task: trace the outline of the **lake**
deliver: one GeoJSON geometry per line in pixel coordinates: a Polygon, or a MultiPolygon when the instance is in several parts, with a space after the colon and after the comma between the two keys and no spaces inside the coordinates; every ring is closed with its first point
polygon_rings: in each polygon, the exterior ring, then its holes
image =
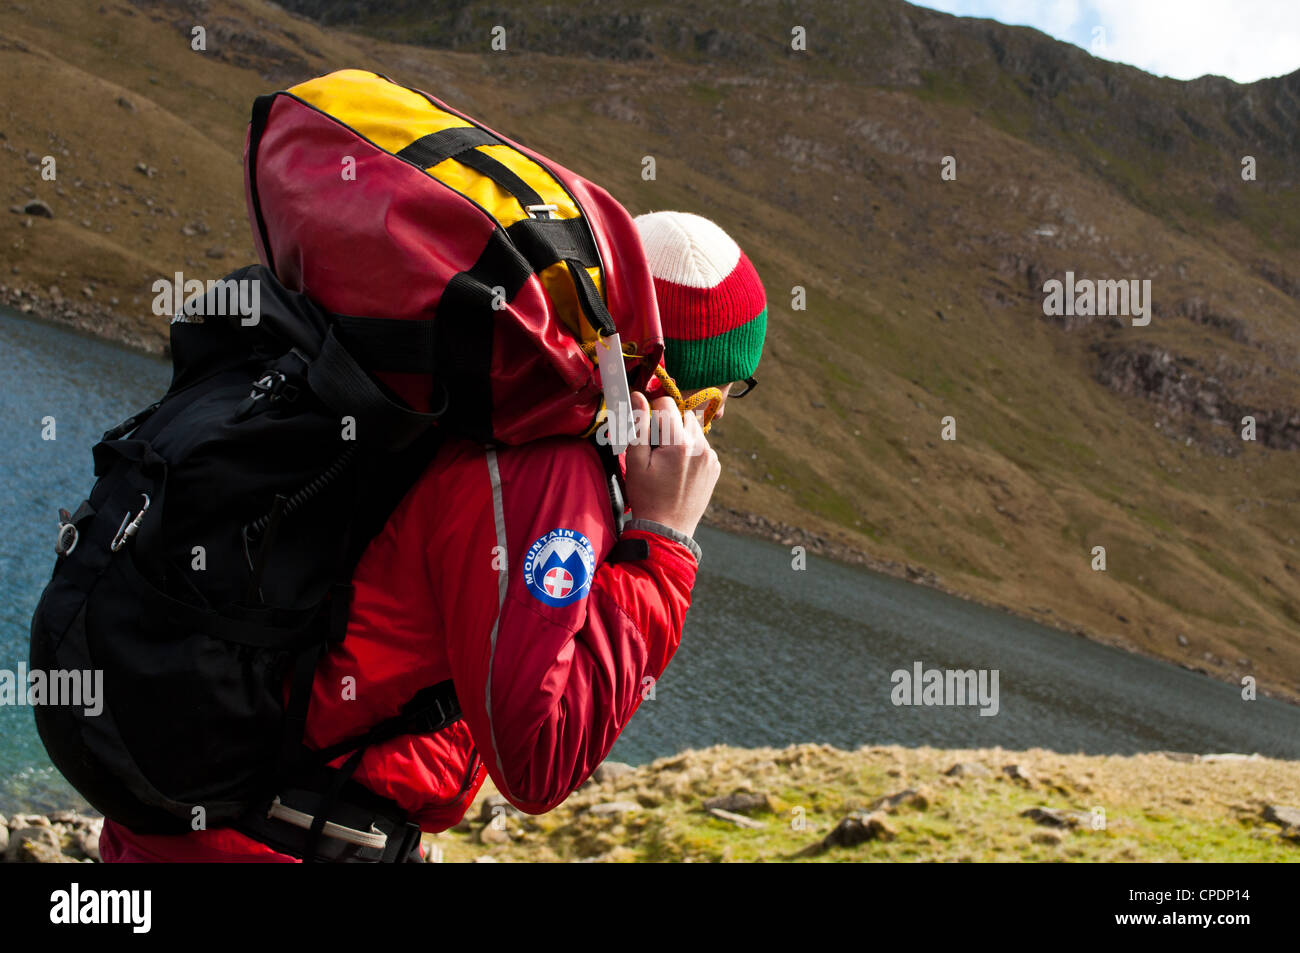
{"type": "MultiPolygon", "coordinates": [[[[821,741],[849,749],[872,744],[947,747],[1047,748],[1065,752],[1124,754],[1152,750],[1260,752],[1275,757],[1300,758],[1300,708],[1268,699],[1242,701],[1239,689],[1164,663],[1129,654],[916,585],[810,556],[805,571],[792,570],[790,551],[781,546],[703,528],[697,534],[704,556],[681,649],[610,755],[636,764],[685,749],[723,743],[747,747],[821,741]],[[891,699],[894,671],[912,671],[918,662],[925,668],[998,671],[998,713],[984,717],[977,706],[897,706],[891,699]]],[[[26,659],[30,616],[53,566],[58,507],[75,508],[92,485],[90,448],[103,431],[159,397],[171,378],[168,364],[83,335],[0,310],[0,525],[0,669],[14,670],[26,659]],[[43,419],[54,417],[55,440],[42,439],[43,419]]],[[[29,708],[0,706],[0,812],[73,806],[81,802],[47,762],[29,708]]]]}

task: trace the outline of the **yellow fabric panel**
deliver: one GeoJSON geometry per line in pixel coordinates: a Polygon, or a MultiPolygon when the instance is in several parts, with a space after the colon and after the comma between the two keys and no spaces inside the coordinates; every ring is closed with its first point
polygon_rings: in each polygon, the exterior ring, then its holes
{"type": "Polygon", "coordinates": [[[552,214],[557,218],[568,219],[579,217],[580,211],[564,189],[551,174],[529,157],[506,145],[488,145],[477,149],[485,154],[496,159],[522,179],[535,190],[546,204],[555,204],[558,210],[552,214]]]}
{"type": "Polygon", "coordinates": [[[450,158],[425,171],[435,178],[480,205],[504,227],[528,217],[518,200],[490,178],[460,163],[455,158],[450,158]]]}
{"type": "MultiPolygon", "coordinates": [[[[573,279],[565,262],[558,262],[537,273],[547,292],[560,321],[583,342],[594,342],[598,337],[598,330],[590,325],[579,301],[573,279]]],[[[598,292],[603,295],[600,268],[586,268],[598,292]]]]}
{"type": "Polygon", "coordinates": [[[348,125],[383,149],[396,153],[423,136],[449,128],[472,126],[466,120],[437,108],[421,95],[367,71],[357,70],[341,70],[290,88],[289,92],[348,125]]]}

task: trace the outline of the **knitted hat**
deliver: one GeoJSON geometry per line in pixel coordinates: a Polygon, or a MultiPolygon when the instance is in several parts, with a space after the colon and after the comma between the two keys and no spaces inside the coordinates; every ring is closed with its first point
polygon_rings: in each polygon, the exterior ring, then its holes
{"type": "Polygon", "coordinates": [[[766,331],[767,311],[764,290],[756,270],[738,245],[715,223],[694,214],[664,210],[635,218],[654,281],[665,342],[665,366],[682,390],[719,386],[752,376],[759,362],[766,331]]]}

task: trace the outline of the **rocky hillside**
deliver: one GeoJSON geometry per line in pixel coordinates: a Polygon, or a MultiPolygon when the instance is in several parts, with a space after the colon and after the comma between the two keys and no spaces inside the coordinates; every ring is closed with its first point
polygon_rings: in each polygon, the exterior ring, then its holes
{"type": "MultiPolygon", "coordinates": [[[[845,751],[815,744],[779,749],[714,748],[686,752],[636,768],[609,761],[556,811],[537,817],[519,814],[487,784],[461,823],[447,833],[425,836],[426,859],[432,862],[809,861],[1294,861],[1300,858],[1300,792],[1300,764],[1238,755],[1149,754],[1132,757],[1102,757],[991,749],[956,751],[877,746],[845,751]]],[[[48,818],[22,815],[0,822],[0,856],[16,862],[58,862],[97,857],[98,819],[61,813],[48,818]]]]}
{"type": "Polygon", "coordinates": [[[104,333],[158,348],[167,322],[149,313],[151,282],[178,270],[214,277],[252,258],[238,157],[253,96],[339,66],[368,67],[429,90],[602,183],[634,211],[679,207],[714,217],[738,237],[765,277],[773,318],[758,391],[717,428],[724,466],[717,513],[822,551],[855,552],[969,596],[1231,680],[1251,675],[1268,691],[1300,698],[1300,321],[1300,73],[1243,86],[1213,76],[1186,83],[1152,77],[1025,29],[945,16],[892,0],[824,3],[792,20],[785,4],[640,3],[513,5],[289,1],[297,13],[257,0],[52,0],[0,6],[0,167],[5,177],[3,300],[104,333]],[[1151,321],[1043,313],[1045,281],[1077,277],[1151,280],[1151,321]],[[806,28],[807,51],[791,50],[792,27],[806,28]],[[493,27],[504,27],[506,51],[491,50],[493,27]],[[40,177],[46,155],[57,162],[57,179],[40,177]],[[1106,548],[1106,571],[1093,570],[1096,546],[1106,548]],[[195,26],[205,28],[206,49],[192,49],[195,26]],[[1242,440],[1243,417],[1253,417],[1255,440],[1242,440]],[[656,178],[643,179],[644,157],[656,158],[656,178]],[[941,438],[945,417],[954,420],[956,440],[941,438]]]}

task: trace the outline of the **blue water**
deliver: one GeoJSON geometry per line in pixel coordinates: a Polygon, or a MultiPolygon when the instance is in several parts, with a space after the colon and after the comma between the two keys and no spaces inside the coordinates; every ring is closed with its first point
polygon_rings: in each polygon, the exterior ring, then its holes
{"type": "MultiPolygon", "coordinates": [[[[104,431],[160,397],[171,377],[169,364],[71,331],[0,313],[0,540],[0,667],[12,671],[27,658],[30,619],[53,566],[58,507],[74,510],[88,493],[93,481],[90,449],[104,431]],[[45,417],[54,417],[54,440],[42,439],[45,417]]],[[[40,808],[77,803],[77,799],[46,759],[29,707],[0,706],[0,813],[19,804],[40,808]]]]}
{"type": "MultiPolygon", "coordinates": [[[[1300,758],[1300,708],[1265,699],[1243,702],[1237,688],[888,577],[810,557],[806,571],[794,571],[787,548],[701,528],[704,557],[681,649],[610,755],[633,763],[716,743],[753,746],[825,741],[844,748],[889,743],[951,747],[1043,747],[1065,752],[1128,753],[1147,750],[1239,751],[1300,758]],[[982,718],[975,707],[895,707],[891,702],[891,673],[919,662],[929,667],[999,670],[999,713],[982,718]]],[[[52,567],[57,507],[75,508],[92,485],[90,448],[103,431],[159,397],[171,376],[167,364],[75,333],[0,312],[0,644],[0,668],[12,670],[26,658],[29,620],[52,567]],[[42,440],[42,418],[55,418],[56,440],[42,440]]],[[[0,706],[0,813],[22,806],[42,810],[80,802],[45,759],[30,709],[0,706]]]]}

